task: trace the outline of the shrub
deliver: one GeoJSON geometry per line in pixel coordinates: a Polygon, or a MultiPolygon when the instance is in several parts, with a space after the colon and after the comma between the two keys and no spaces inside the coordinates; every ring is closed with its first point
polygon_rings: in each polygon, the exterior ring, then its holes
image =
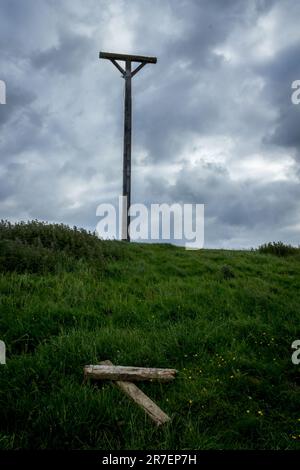
{"type": "Polygon", "coordinates": [[[23,272],[35,273],[56,272],[60,269],[68,270],[68,271],[72,270],[72,267],[75,262],[64,253],[59,255],[56,253],[46,248],[40,247],[35,247],[23,244],[21,241],[7,240],[0,240],[0,272],[12,272],[25,273],[23,272]]]}
{"type": "Polygon", "coordinates": [[[299,246],[298,248],[288,244],[284,244],[284,243],[280,241],[278,242],[270,242],[259,246],[258,251],[261,253],[267,254],[271,254],[282,257],[292,255],[299,253],[300,253],[299,246]]]}
{"type": "Polygon", "coordinates": [[[226,280],[234,278],[235,276],[231,266],[227,265],[225,265],[221,267],[221,271],[222,277],[226,280]]]}
{"type": "Polygon", "coordinates": [[[123,244],[118,242],[107,242],[99,239],[96,234],[76,227],[71,228],[62,224],[50,224],[43,222],[36,221],[26,222],[21,222],[13,224],[7,221],[0,220],[0,271],[33,272],[31,273],[44,272],[53,272],[61,269],[74,270],[77,261],[82,261],[86,263],[91,267],[97,269],[102,268],[106,260],[113,259],[117,259],[123,256],[123,244]]]}

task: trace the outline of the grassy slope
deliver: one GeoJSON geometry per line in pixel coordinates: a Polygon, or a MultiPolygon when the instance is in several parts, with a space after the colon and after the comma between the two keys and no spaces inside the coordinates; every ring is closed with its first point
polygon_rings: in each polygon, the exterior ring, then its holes
{"type": "Polygon", "coordinates": [[[86,263],[77,263],[72,273],[61,270],[50,274],[0,273],[0,338],[6,341],[8,349],[7,366],[0,366],[0,448],[155,449],[189,449],[254,448],[291,449],[300,448],[300,400],[299,367],[291,363],[291,342],[299,337],[300,264],[298,257],[278,258],[253,252],[238,252],[206,250],[191,252],[165,245],[120,245],[125,255],[109,262],[97,273],[86,263]],[[115,364],[172,367],[179,369],[178,379],[170,384],[145,383],[140,387],[172,417],[172,424],[158,430],[139,408],[109,384],[99,386],[83,384],[82,369],[84,365],[110,358],[115,364]],[[229,264],[236,276],[225,280],[221,268],[229,264]]]}

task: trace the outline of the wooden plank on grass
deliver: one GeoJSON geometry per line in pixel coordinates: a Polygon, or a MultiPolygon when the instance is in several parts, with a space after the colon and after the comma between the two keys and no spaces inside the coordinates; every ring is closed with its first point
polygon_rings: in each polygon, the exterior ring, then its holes
{"type": "Polygon", "coordinates": [[[151,381],[168,382],[175,379],[176,369],[148,368],[136,367],[122,366],[104,365],[88,365],[84,367],[84,372],[85,378],[91,378],[95,380],[110,380],[133,381],[151,381]]]}
{"type": "MultiPolygon", "coordinates": [[[[148,414],[149,417],[159,426],[171,421],[170,417],[165,413],[144,393],[134,384],[130,382],[126,381],[118,381],[120,380],[112,382],[120,389],[148,414]]],[[[102,365],[112,365],[111,361],[105,361],[100,363],[102,365]]]]}

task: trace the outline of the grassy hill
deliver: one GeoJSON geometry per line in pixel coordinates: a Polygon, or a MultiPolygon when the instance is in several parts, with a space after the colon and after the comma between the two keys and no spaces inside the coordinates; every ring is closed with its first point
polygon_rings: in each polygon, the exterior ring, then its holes
{"type": "Polygon", "coordinates": [[[0,366],[0,448],[143,449],[300,449],[300,367],[291,363],[291,343],[300,337],[300,257],[298,253],[280,257],[255,251],[249,252],[213,250],[188,251],[168,245],[148,245],[101,241],[82,230],[37,223],[11,225],[1,222],[0,229],[0,337],[7,344],[7,366],[0,366]],[[176,380],[169,384],[144,383],[140,387],[172,417],[172,423],[158,430],[144,413],[118,390],[108,384],[84,384],[82,371],[85,364],[95,364],[106,358],[117,364],[176,368],[180,371],[176,380]]]}

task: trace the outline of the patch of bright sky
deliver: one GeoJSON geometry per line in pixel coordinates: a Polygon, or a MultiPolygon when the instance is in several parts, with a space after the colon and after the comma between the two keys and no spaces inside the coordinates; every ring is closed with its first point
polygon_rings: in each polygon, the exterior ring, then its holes
{"type": "Polygon", "coordinates": [[[223,45],[217,47],[214,51],[217,55],[223,56],[224,60],[233,64],[244,63],[248,64],[262,62],[271,59],[280,51],[300,40],[300,29],[296,22],[291,24],[290,19],[291,10],[295,12],[295,17],[299,16],[300,12],[300,2],[296,2],[289,0],[282,0],[276,4],[269,12],[264,15],[259,17],[255,25],[250,21],[247,28],[243,24],[243,30],[236,28],[228,38],[223,45]]]}

